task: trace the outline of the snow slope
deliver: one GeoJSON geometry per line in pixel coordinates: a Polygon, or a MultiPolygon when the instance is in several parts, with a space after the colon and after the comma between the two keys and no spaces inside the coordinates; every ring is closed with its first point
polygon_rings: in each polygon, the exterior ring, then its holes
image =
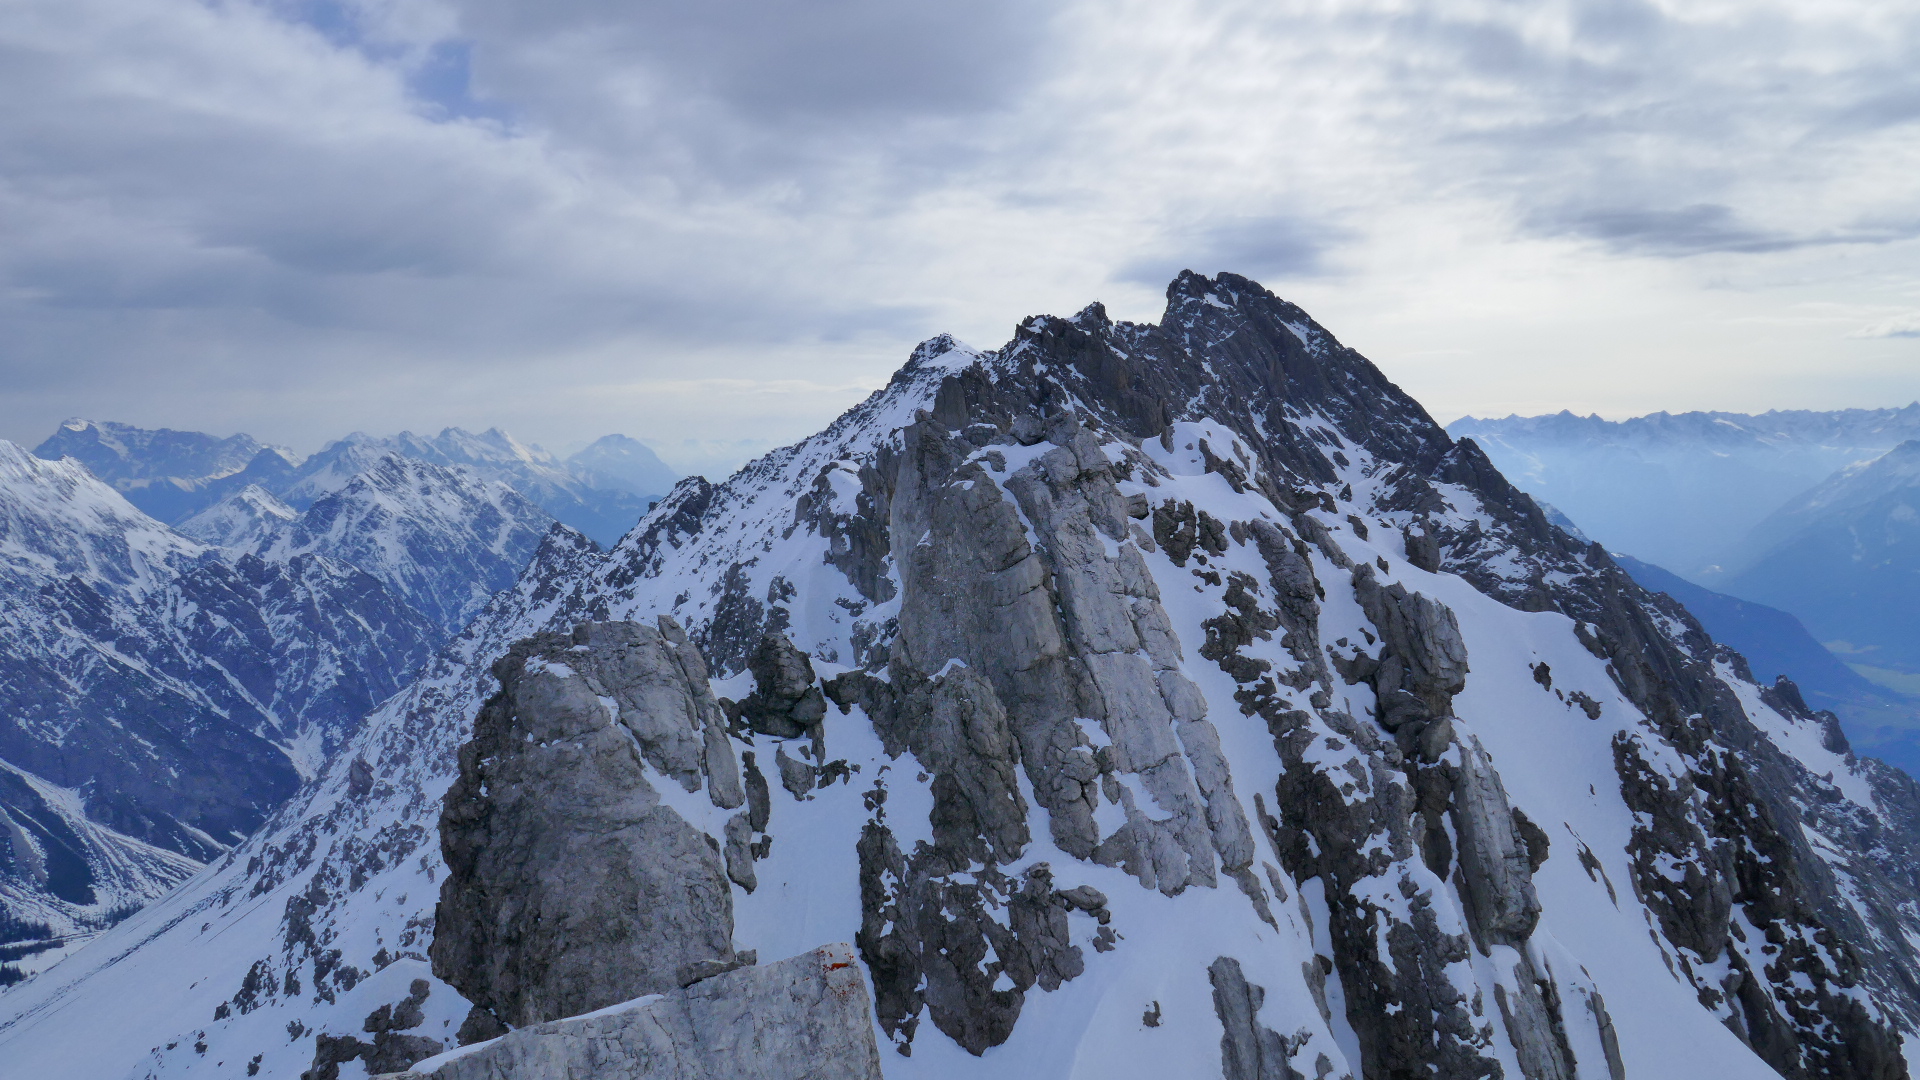
{"type": "MultiPolygon", "coordinates": [[[[0,1057],[28,1076],[80,1078],[296,1075],[312,1061],[315,1032],[351,1033],[424,971],[440,877],[437,813],[472,715],[495,686],[486,666],[517,638],[589,619],[675,617],[700,641],[728,698],[751,690],[743,659],[763,629],[784,631],[826,676],[856,669],[938,681],[982,656],[908,657],[902,642],[924,630],[921,548],[974,538],[907,525],[954,501],[1020,521],[1024,546],[1050,562],[1070,630],[1097,600],[1064,574],[1144,567],[1130,594],[1142,626],[1165,614],[1164,661],[1204,699],[1171,768],[1197,770],[1212,737],[1231,776],[1209,780],[1208,825],[1225,861],[1232,820],[1259,823],[1248,875],[1213,879],[1213,855],[1191,850],[1187,884],[1144,888],[1140,870],[1063,851],[1030,756],[1015,777],[1030,837],[1005,859],[947,874],[947,885],[985,891],[1045,861],[1060,886],[1089,884],[1106,895],[1110,922],[1070,917],[1086,970],[1049,992],[1027,991],[1008,1036],[975,1057],[930,1024],[882,1031],[889,1077],[1097,1078],[1214,1075],[1223,1068],[1218,958],[1230,958],[1263,993],[1252,1019],[1301,1076],[1357,1076],[1444,1051],[1484,1075],[1771,1077],[1788,1056],[1820,1075],[1847,1076],[1890,1063],[1916,1018],[1913,788],[1850,756],[1825,725],[1757,685],[1675,605],[1639,590],[1604,554],[1555,529],[1472,448],[1454,445],[1417,406],[1309,317],[1241,278],[1181,276],[1158,327],[1110,323],[1096,306],[1071,319],[1030,318],[1005,348],[984,354],[941,337],[924,344],[888,386],[814,437],[766,456],[716,487],[686,479],[609,553],[556,529],[525,570],[260,833],[186,886],[0,1000],[0,1057]],[[1469,665],[1435,769],[1493,768],[1508,802],[1536,827],[1538,923],[1506,944],[1469,942],[1477,901],[1406,841],[1415,753],[1375,723],[1375,684],[1338,675],[1388,661],[1386,628],[1362,598],[1365,578],[1450,610],[1469,665]],[[1071,553],[1025,493],[1076,457],[1097,447],[1073,483],[1150,514],[1071,553]],[[1314,615],[1222,647],[1239,611],[1255,624],[1286,601],[1258,535],[1291,537],[1314,615]],[[1563,1023],[1555,1074],[1513,1011],[1545,984],[1563,1023]],[[1362,1031],[1433,1031],[1426,1043],[1362,1042],[1362,1031]]],[[[934,765],[890,753],[861,706],[825,718],[826,755],[859,772],[800,797],[778,789],[755,891],[735,890],[736,945],[775,959],[862,932],[862,830],[885,827],[904,851],[933,840],[934,765]]],[[[1101,836],[1168,826],[1181,812],[1144,772],[1121,768],[1094,813],[1101,836]]],[[[1077,721],[1087,758],[1109,760],[1140,720],[1117,710],[1077,721]]],[[[450,1041],[466,1003],[432,979],[421,1032],[450,1041]]],[[[661,799],[716,838],[726,814],[661,777],[661,799]]],[[[800,748],[756,736],[763,762],[800,748]]]]}

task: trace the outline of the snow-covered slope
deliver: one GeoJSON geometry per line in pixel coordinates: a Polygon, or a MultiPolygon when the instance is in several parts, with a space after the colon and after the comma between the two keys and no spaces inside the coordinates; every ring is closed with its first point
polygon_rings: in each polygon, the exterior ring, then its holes
{"type": "Polygon", "coordinates": [[[1900,409],[1772,412],[1759,415],[1714,412],[1658,413],[1618,422],[1570,414],[1496,419],[1462,418],[1447,426],[1454,438],[1472,438],[1516,485],[1535,497],[1558,506],[1596,540],[1696,580],[1707,566],[1726,563],[1753,528],[1793,497],[1846,466],[1876,457],[1906,440],[1920,438],[1920,402],[1900,409]]]}
{"type": "Polygon", "coordinates": [[[496,592],[511,585],[555,519],[505,483],[483,479],[464,467],[439,466],[389,453],[375,459],[339,488],[319,498],[298,515],[267,493],[250,487],[185,523],[181,530],[229,549],[280,563],[309,552],[340,561],[369,573],[448,636],[459,629],[496,592]]]}
{"type": "MultiPolygon", "coordinates": [[[[245,848],[50,971],[0,996],[0,1057],[34,1077],[295,1076],[313,1061],[316,1033],[356,1034],[424,977],[439,883],[438,806],[477,708],[497,688],[487,666],[520,637],[589,620],[675,618],[694,634],[732,699],[755,689],[743,663],[766,631],[789,635],[845,704],[822,721],[822,745],[742,733],[776,788],[753,889],[733,893],[736,944],[771,960],[839,939],[859,942],[894,1077],[1393,1077],[1901,1076],[1900,1035],[1918,1020],[1913,869],[1920,800],[1898,774],[1857,759],[1788,692],[1760,687],[1677,606],[1638,589],[1598,547],[1577,542],[1308,315],[1239,277],[1181,275],[1159,326],[1110,323],[1097,305],[1070,319],[1031,318],[995,353],[932,339],[883,390],[811,439],[766,456],[717,487],[688,478],[610,553],[556,530],[520,577],[245,848]],[[1037,941],[1022,903],[1080,885],[1066,940],[1037,941]],[[1049,976],[1014,962],[1042,954],[1049,976]]],[[[659,799],[717,841],[739,839],[715,799],[656,773],[659,799]]],[[[466,1009],[450,986],[430,978],[418,1034],[449,1041],[466,1009]]]]}
{"type": "Polygon", "coordinates": [[[164,891],[247,836],[318,766],[320,754],[426,659],[429,629],[372,577],[342,563],[312,555],[270,564],[254,557],[231,562],[146,516],[74,460],[46,461],[0,441],[0,912],[62,935],[84,934],[164,891]]]}
{"type": "Polygon", "coordinates": [[[292,506],[303,508],[325,495],[337,491],[390,454],[439,465],[463,467],[482,478],[506,484],[562,522],[609,546],[628,531],[646,509],[646,500],[620,487],[600,487],[577,475],[543,449],[521,443],[497,428],[478,434],[450,427],[431,439],[406,432],[385,439],[356,433],[328,445],[303,463],[295,481],[280,494],[292,506]]]}

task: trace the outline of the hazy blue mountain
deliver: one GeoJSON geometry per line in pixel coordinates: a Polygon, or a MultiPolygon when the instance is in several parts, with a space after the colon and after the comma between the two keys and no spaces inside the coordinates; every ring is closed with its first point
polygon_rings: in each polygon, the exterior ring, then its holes
{"type": "Polygon", "coordinates": [[[632,494],[656,499],[670,491],[680,477],[641,442],[623,434],[609,434],[567,459],[566,464],[573,473],[597,488],[626,491],[632,494]]]}
{"type": "Polygon", "coordinates": [[[1655,565],[1616,552],[1614,558],[1643,588],[1668,594],[1694,614],[1715,640],[1743,654],[1759,682],[1770,683],[1783,674],[1795,682],[1812,708],[1834,711],[1841,719],[1855,750],[1895,764],[1920,776],[1920,698],[1901,694],[1866,679],[1829,651],[1789,612],[1704,588],[1655,565]]]}
{"type": "Polygon", "coordinates": [[[1759,415],[1717,412],[1659,413],[1618,422],[1571,414],[1496,419],[1460,418],[1447,427],[1452,436],[1473,438],[1511,481],[1534,497],[1557,506],[1608,549],[1626,551],[1693,579],[1735,556],[1751,530],[1795,496],[1849,465],[1877,457],[1903,441],[1920,437],[1920,402],[1899,409],[1771,412],[1759,415]]]}
{"type": "Polygon", "coordinates": [[[1852,663],[1909,674],[1920,674],[1920,441],[1907,441],[1871,463],[1844,470],[1781,508],[1753,531],[1752,546],[1761,552],[1727,574],[1721,589],[1794,612],[1820,639],[1844,650],[1852,663]]]}

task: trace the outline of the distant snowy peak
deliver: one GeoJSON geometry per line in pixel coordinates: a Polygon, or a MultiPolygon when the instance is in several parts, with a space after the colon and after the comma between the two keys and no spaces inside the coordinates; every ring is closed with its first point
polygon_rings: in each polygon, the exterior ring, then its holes
{"type": "Polygon", "coordinates": [[[593,487],[626,491],[640,496],[659,496],[671,489],[680,477],[642,443],[623,434],[609,434],[567,459],[567,465],[572,472],[593,487]]]}
{"type": "MultiPolygon", "coordinates": [[[[249,555],[231,560],[142,513],[75,459],[47,461],[0,441],[0,920],[41,924],[63,933],[95,929],[167,890],[257,827],[381,699],[391,694],[425,658],[437,633],[375,578],[346,563],[309,553],[274,563],[249,555]]],[[[248,501],[265,519],[273,517],[270,496],[248,501]]]]}
{"type": "Polygon", "coordinates": [[[76,577],[97,588],[145,593],[208,553],[206,548],[151,519],[75,460],[48,461],[30,454],[15,444],[0,439],[0,570],[20,582],[76,577]]]}
{"type": "Polygon", "coordinates": [[[205,433],[141,428],[126,424],[68,420],[33,452],[47,460],[74,458],[148,514],[168,523],[177,523],[250,483],[273,489],[283,485],[293,474],[296,457],[283,448],[266,446],[244,433],[222,439],[205,433]]]}
{"type": "Polygon", "coordinates": [[[223,438],[199,432],[141,428],[127,424],[74,418],[66,421],[35,450],[39,456],[51,459],[71,456],[86,465],[95,475],[117,487],[131,486],[139,481],[166,478],[189,480],[221,477],[244,469],[264,446],[247,434],[238,434],[223,438]]]}
{"type": "Polygon", "coordinates": [[[430,439],[406,430],[389,437],[374,437],[358,431],[325,447],[305,462],[300,480],[289,492],[288,501],[296,505],[337,489],[378,459],[390,454],[438,465],[467,467],[486,477],[508,482],[538,479],[546,483],[568,485],[573,478],[546,450],[523,444],[497,427],[478,434],[451,426],[430,439]]]}
{"type": "MultiPolygon", "coordinates": [[[[335,491],[319,498],[294,519],[256,529],[241,549],[279,562],[301,553],[319,553],[359,567],[376,578],[450,635],[495,592],[510,585],[556,519],[506,483],[482,477],[469,468],[438,465],[387,451],[335,491]]],[[[230,516],[240,517],[253,510],[234,506],[230,516]]],[[[271,514],[273,508],[262,505],[260,513],[271,514]]]]}
{"type": "Polygon", "coordinates": [[[281,495],[292,507],[304,508],[326,494],[337,491],[388,454],[443,466],[464,468],[485,479],[506,484],[562,522],[609,546],[625,534],[646,510],[645,500],[624,490],[600,489],[573,473],[542,448],[524,444],[497,428],[478,434],[450,427],[430,439],[407,431],[384,439],[357,433],[328,445],[304,463],[297,478],[281,495]]]}
{"type": "Polygon", "coordinates": [[[1797,518],[1849,512],[1863,508],[1895,492],[1920,486],[1920,440],[1910,440],[1900,444],[1879,457],[1850,466],[1787,504],[1780,512],[1782,518],[1797,518]]]}
{"type": "Polygon", "coordinates": [[[260,485],[249,485],[178,525],[178,532],[213,546],[246,551],[256,551],[269,545],[299,517],[298,513],[260,485]]]}

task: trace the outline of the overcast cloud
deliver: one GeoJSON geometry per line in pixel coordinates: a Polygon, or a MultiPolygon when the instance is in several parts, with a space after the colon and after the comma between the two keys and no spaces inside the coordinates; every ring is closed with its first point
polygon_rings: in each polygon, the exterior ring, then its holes
{"type": "Polygon", "coordinates": [[[12,0],[0,20],[0,437],[36,444],[65,415],[252,434],[307,450],[344,431],[499,425],[558,449],[616,429],[648,440],[678,467],[712,471],[814,429],[883,380],[916,341],[944,330],[992,347],[1026,314],[1068,313],[1097,298],[1122,317],[1157,318],[1165,281],[1181,267],[1255,275],[1367,353],[1446,421],[1464,412],[1879,406],[1920,397],[1920,7],[1880,3],[1155,2],[938,4],[912,0],[617,2],[612,0],[12,0]]]}

